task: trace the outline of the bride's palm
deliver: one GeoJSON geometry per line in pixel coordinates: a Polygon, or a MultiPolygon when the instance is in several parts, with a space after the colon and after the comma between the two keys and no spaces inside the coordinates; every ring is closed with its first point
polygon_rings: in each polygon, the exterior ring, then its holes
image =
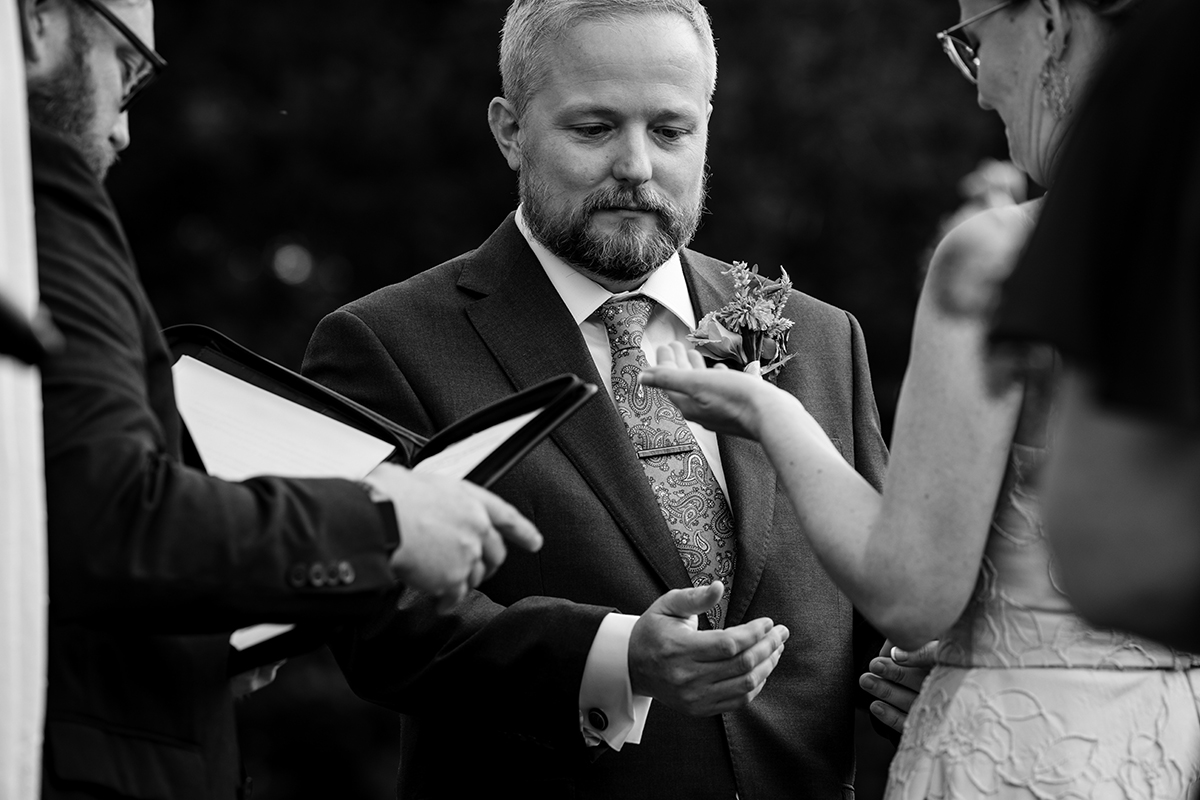
{"type": "Polygon", "coordinates": [[[720,365],[710,370],[696,351],[686,349],[679,341],[659,348],[657,352],[658,365],[642,373],[641,382],[645,385],[663,389],[686,417],[713,431],[755,439],[760,435],[756,401],[762,391],[774,388],[755,375],[732,371],[720,365]]]}

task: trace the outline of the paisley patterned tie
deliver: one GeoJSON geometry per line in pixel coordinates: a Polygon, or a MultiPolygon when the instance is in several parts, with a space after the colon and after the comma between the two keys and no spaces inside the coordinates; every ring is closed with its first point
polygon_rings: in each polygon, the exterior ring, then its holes
{"type": "Polygon", "coordinates": [[[649,365],[641,345],[643,334],[655,302],[642,296],[606,301],[596,313],[607,329],[612,355],[612,381],[615,405],[626,427],[681,558],[694,586],[706,585],[720,578],[726,589],[720,603],[706,614],[714,629],[722,628],[726,618],[736,559],[733,518],[727,500],[683,416],[663,391],[641,385],[637,377],[649,365]]]}

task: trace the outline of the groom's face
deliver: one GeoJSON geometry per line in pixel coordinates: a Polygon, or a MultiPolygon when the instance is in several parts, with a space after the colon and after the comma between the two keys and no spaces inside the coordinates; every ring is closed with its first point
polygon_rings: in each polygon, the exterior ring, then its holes
{"type": "Polygon", "coordinates": [[[524,214],[536,238],[569,263],[613,290],[631,289],[693,237],[703,208],[709,89],[715,65],[686,19],[672,14],[630,16],[613,21],[580,23],[548,53],[539,85],[520,120],[520,185],[524,214]]]}

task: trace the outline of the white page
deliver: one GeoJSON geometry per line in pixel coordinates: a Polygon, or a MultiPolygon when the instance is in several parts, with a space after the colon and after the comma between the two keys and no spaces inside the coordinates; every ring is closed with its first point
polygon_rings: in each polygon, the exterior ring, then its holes
{"type": "MultiPolygon", "coordinates": [[[[279,475],[291,477],[338,477],[356,480],[363,478],[394,450],[394,446],[336,420],[274,394],[188,356],[181,357],[173,367],[177,406],[206,468],[211,475],[235,482],[262,475],[279,475]]],[[[231,643],[238,651],[291,630],[294,625],[264,624],[240,629],[231,635],[231,643]]]]}
{"type": "Polygon", "coordinates": [[[454,478],[463,479],[480,463],[539,413],[543,409],[538,409],[493,426],[450,445],[444,450],[417,463],[413,468],[414,472],[439,474],[454,478]]]}
{"type": "Polygon", "coordinates": [[[274,475],[305,478],[332,477],[360,480],[394,451],[394,446],[364,432],[246,382],[191,357],[183,355],[173,367],[177,406],[209,474],[231,481],[241,481],[255,476],[274,475]]]}
{"type": "Polygon", "coordinates": [[[284,624],[266,623],[241,629],[231,635],[230,642],[233,647],[240,651],[270,639],[294,629],[295,624],[284,624]]]}

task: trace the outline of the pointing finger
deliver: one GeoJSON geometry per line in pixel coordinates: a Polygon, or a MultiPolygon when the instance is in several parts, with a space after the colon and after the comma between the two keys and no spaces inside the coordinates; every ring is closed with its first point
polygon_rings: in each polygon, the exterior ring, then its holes
{"type": "Polygon", "coordinates": [[[544,538],[533,524],[508,503],[486,490],[478,489],[492,524],[501,536],[512,544],[528,551],[536,552],[543,546],[544,538]]]}

